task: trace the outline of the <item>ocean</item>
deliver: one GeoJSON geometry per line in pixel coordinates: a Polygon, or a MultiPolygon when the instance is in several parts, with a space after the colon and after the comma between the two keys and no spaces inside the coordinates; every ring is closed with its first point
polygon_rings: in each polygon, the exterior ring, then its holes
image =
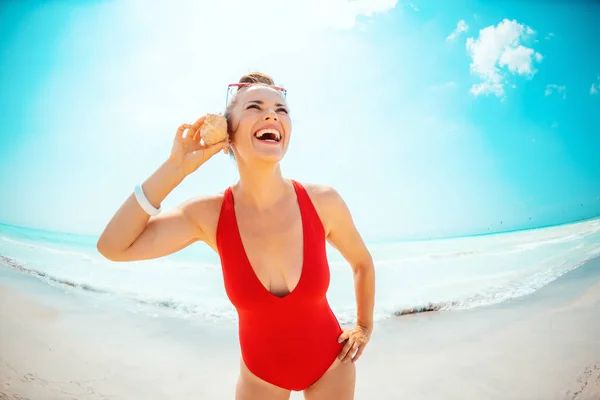
{"type": "MultiPolygon", "coordinates": [[[[434,310],[449,311],[497,304],[531,294],[566,273],[581,266],[585,261],[600,255],[600,218],[559,226],[497,234],[425,241],[404,241],[367,244],[375,260],[376,276],[376,295],[375,320],[381,320],[396,315],[434,310]]],[[[107,261],[96,251],[96,237],[42,231],[0,224],[0,270],[20,274],[23,278],[40,280],[61,295],[77,292],[98,303],[109,303],[134,313],[143,313],[153,316],[166,313],[176,318],[196,319],[214,324],[233,325],[236,321],[236,313],[225,294],[218,257],[208,246],[198,243],[170,256],[155,260],[121,263],[107,261]]],[[[327,247],[331,271],[331,281],[328,298],[334,312],[343,324],[354,323],[356,313],[352,274],[349,266],[333,248],[327,247]]]]}

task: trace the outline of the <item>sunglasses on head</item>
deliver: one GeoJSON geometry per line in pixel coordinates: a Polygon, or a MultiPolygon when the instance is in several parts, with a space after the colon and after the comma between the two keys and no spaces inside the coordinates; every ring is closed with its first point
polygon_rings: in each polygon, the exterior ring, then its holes
{"type": "MultiPolygon", "coordinates": [[[[226,108],[228,104],[228,100],[230,96],[233,97],[237,92],[240,88],[247,87],[253,85],[255,85],[255,83],[233,83],[228,85],[228,88],[226,98],[226,108]]],[[[285,88],[277,86],[269,85],[267,85],[267,86],[276,90],[280,92],[285,99],[287,92],[285,88]]]]}

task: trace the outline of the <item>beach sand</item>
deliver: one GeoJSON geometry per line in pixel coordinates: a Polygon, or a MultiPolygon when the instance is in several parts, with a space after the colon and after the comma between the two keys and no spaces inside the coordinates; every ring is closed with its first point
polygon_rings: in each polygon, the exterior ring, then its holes
{"type": "MultiPolygon", "coordinates": [[[[596,259],[565,275],[531,295],[494,306],[461,311],[435,312],[391,318],[376,324],[371,342],[357,365],[357,399],[544,399],[600,400],[600,260],[596,259]]],[[[239,351],[235,328],[199,323],[191,319],[146,316],[99,305],[77,291],[64,291],[18,272],[0,274],[0,399],[62,400],[139,399],[233,399],[239,361],[239,351]]],[[[302,398],[301,393],[293,393],[292,399],[302,398]]]]}

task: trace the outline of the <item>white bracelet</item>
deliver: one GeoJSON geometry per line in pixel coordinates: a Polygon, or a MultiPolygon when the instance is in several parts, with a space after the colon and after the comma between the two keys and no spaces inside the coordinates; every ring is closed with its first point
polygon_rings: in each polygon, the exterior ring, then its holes
{"type": "Polygon", "coordinates": [[[157,216],[161,211],[161,207],[156,208],[149,202],[144,193],[140,184],[135,186],[134,193],[136,199],[145,212],[151,216],[157,216]]]}

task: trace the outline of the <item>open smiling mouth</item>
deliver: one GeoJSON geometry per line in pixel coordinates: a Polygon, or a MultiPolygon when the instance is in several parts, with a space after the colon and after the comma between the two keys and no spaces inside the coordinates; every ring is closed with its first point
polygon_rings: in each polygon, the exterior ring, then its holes
{"type": "Polygon", "coordinates": [[[275,129],[261,129],[254,134],[255,137],[259,140],[267,142],[276,143],[280,142],[281,138],[281,134],[275,129]]]}

